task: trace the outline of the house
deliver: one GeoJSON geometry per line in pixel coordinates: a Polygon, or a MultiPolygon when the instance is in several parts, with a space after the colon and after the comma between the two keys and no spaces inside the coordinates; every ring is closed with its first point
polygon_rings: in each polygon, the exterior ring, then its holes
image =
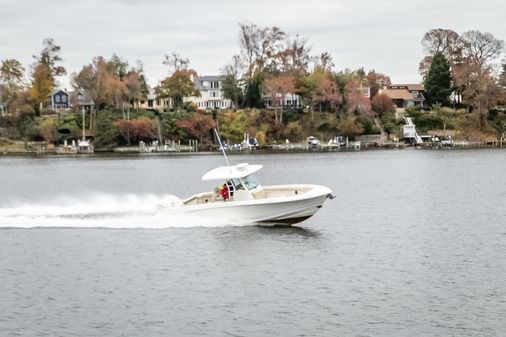
{"type": "MultiPolygon", "coordinates": [[[[287,93],[283,99],[283,100],[282,104],[284,108],[300,108],[302,105],[301,100],[299,95],[292,93],[287,93]]],[[[273,101],[272,97],[271,97],[267,95],[263,97],[265,102],[266,108],[270,109],[276,107],[273,101]]],[[[281,105],[281,94],[278,94],[276,98],[277,102],[281,105]]]]}
{"type": "Polygon", "coordinates": [[[425,91],[422,84],[391,84],[387,89],[383,89],[379,90],[378,94],[386,94],[393,102],[398,110],[403,110],[407,108],[421,108],[425,107],[425,99],[424,95],[425,91]]]}
{"type": "Polygon", "coordinates": [[[137,100],[132,103],[134,109],[154,110],[162,112],[171,107],[171,100],[168,98],[158,98],[155,92],[152,88],[149,88],[149,92],[146,99],[137,100]]]}
{"type": "Polygon", "coordinates": [[[83,89],[76,89],[70,96],[70,101],[71,107],[72,107],[80,111],[91,112],[93,109],[95,105],[94,101],[88,93],[83,89]]]}
{"type": "Polygon", "coordinates": [[[49,108],[52,109],[70,109],[69,93],[65,91],[60,89],[56,89],[48,96],[49,100],[49,108]]]}
{"type": "Polygon", "coordinates": [[[383,89],[379,90],[378,94],[384,94],[386,95],[392,100],[394,104],[397,109],[404,109],[414,107],[414,99],[412,95],[407,90],[403,89],[383,89]]]}
{"type": "Polygon", "coordinates": [[[228,109],[232,107],[232,101],[223,97],[222,84],[222,76],[203,76],[194,78],[194,83],[196,87],[200,92],[201,96],[199,97],[186,97],[182,100],[185,102],[190,102],[196,104],[197,108],[201,110],[212,109],[228,109]]]}
{"type": "Polygon", "coordinates": [[[360,83],[360,90],[363,96],[369,98],[371,98],[371,94],[370,87],[369,85],[364,83],[360,83]]]}
{"type": "Polygon", "coordinates": [[[387,88],[390,89],[403,89],[408,91],[413,97],[413,101],[414,107],[425,107],[425,90],[422,84],[392,84],[387,88]]]}

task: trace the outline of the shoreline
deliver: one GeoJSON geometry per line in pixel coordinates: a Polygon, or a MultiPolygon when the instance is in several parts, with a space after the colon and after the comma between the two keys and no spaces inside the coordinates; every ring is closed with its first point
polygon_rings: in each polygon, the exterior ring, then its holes
{"type": "MultiPolygon", "coordinates": [[[[505,147],[489,145],[477,145],[444,147],[422,146],[413,146],[408,145],[400,147],[390,147],[372,146],[360,148],[334,148],[330,149],[326,148],[318,149],[270,149],[266,148],[251,150],[237,150],[227,151],[227,155],[231,156],[244,155],[263,155],[300,154],[304,153],[311,154],[316,154],[347,153],[351,152],[355,153],[377,151],[396,151],[406,150],[435,151],[455,151],[478,150],[497,150],[506,149],[505,147]]],[[[36,158],[59,157],[63,158],[67,157],[76,158],[105,157],[158,157],[165,156],[169,157],[190,156],[215,155],[223,155],[220,151],[164,151],[142,152],[133,148],[129,150],[125,149],[119,151],[115,150],[97,151],[90,153],[59,152],[55,150],[43,151],[44,152],[30,150],[20,151],[11,151],[8,149],[0,148],[0,157],[29,157],[36,158]]]]}

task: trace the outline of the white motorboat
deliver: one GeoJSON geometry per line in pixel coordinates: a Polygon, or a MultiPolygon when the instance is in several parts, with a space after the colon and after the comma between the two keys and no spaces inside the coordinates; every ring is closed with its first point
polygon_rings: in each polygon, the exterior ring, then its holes
{"type": "Polygon", "coordinates": [[[320,209],[327,198],[333,198],[331,190],[325,186],[304,184],[261,186],[254,177],[253,174],[262,168],[262,165],[249,165],[245,163],[230,165],[216,168],[208,172],[201,178],[205,181],[221,181],[220,187],[212,191],[196,194],[184,200],[170,200],[162,202],[158,205],[159,209],[173,214],[187,214],[206,217],[223,219],[234,224],[261,223],[281,223],[292,224],[300,222],[310,217],[320,209]]]}

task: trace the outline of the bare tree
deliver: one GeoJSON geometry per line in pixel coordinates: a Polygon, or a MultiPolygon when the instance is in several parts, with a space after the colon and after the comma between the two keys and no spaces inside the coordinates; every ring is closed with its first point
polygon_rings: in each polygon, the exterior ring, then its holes
{"type": "Polygon", "coordinates": [[[267,67],[271,66],[281,47],[281,44],[286,34],[277,27],[260,27],[254,24],[248,23],[240,23],[240,38],[241,56],[246,69],[246,76],[247,80],[251,79],[255,76],[263,72],[267,67]]]}
{"type": "Polygon", "coordinates": [[[439,52],[443,54],[448,61],[452,64],[459,61],[461,57],[463,48],[459,34],[452,30],[438,28],[426,32],[422,40],[422,45],[426,55],[419,65],[419,73],[425,76],[429,69],[432,62],[432,57],[439,52]]]}
{"type": "Polygon", "coordinates": [[[330,53],[328,52],[322,52],[319,58],[319,64],[323,69],[324,71],[331,72],[335,65],[333,62],[333,59],[330,53]]]}
{"type": "Polygon", "coordinates": [[[246,68],[246,74],[247,78],[251,79],[253,77],[255,62],[256,49],[258,48],[259,40],[258,32],[259,28],[253,24],[240,23],[240,36],[239,38],[241,50],[241,55],[243,59],[243,62],[246,68]]]}
{"type": "Polygon", "coordinates": [[[260,42],[256,57],[257,72],[259,73],[263,72],[265,68],[271,65],[280,48],[280,42],[284,39],[285,33],[275,26],[274,26],[270,28],[262,28],[258,31],[259,35],[259,42],[260,42]]]}
{"type": "MultiPolygon", "coordinates": [[[[287,72],[301,74],[307,74],[311,58],[310,54],[311,48],[308,43],[308,39],[298,35],[293,39],[287,38],[285,44],[285,48],[278,53],[278,57],[280,65],[280,70],[283,72],[287,72]]],[[[328,58],[324,61],[330,61],[331,64],[331,57],[329,60],[328,58]]],[[[325,57],[330,56],[328,53],[325,57]]]]}
{"type": "Polygon", "coordinates": [[[61,47],[55,44],[54,39],[50,38],[43,39],[43,45],[44,47],[39,55],[33,55],[33,57],[36,61],[36,64],[42,64],[50,69],[51,79],[53,82],[55,76],[60,76],[66,74],[66,69],[62,66],[57,64],[63,61],[62,57],[60,55],[61,47]]]}
{"type": "Polygon", "coordinates": [[[184,58],[179,55],[178,53],[174,52],[170,55],[165,54],[165,60],[162,62],[163,64],[173,68],[174,73],[182,70],[184,71],[188,70],[189,63],[190,63],[188,58],[184,58]]]}
{"type": "Polygon", "coordinates": [[[461,38],[463,45],[464,56],[472,61],[476,65],[479,67],[477,69],[481,75],[487,69],[489,63],[499,58],[504,48],[504,41],[497,39],[491,34],[487,32],[483,33],[476,30],[464,32],[461,38]]]}
{"type": "Polygon", "coordinates": [[[452,60],[452,58],[459,54],[462,48],[458,33],[454,32],[453,30],[447,29],[440,29],[433,29],[427,32],[424,36],[422,40],[422,45],[426,54],[429,55],[433,55],[439,52],[441,52],[448,60],[452,60]]]}

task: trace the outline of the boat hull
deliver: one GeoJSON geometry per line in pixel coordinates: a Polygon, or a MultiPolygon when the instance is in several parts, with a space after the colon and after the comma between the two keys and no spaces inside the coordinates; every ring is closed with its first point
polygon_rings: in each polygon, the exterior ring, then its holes
{"type": "Polygon", "coordinates": [[[320,209],[327,198],[331,195],[332,191],[326,187],[318,185],[289,185],[295,188],[305,188],[309,190],[302,194],[288,196],[254,199],[255,200],[224,202],[216,202],[194,205],[158,205],[161,210],[174,214],[188,214],[203,217],[210,217],[214,219],[223,219],[224,222],[232,224],[292,224],[300,222],[312,216],[320,209]]]}

